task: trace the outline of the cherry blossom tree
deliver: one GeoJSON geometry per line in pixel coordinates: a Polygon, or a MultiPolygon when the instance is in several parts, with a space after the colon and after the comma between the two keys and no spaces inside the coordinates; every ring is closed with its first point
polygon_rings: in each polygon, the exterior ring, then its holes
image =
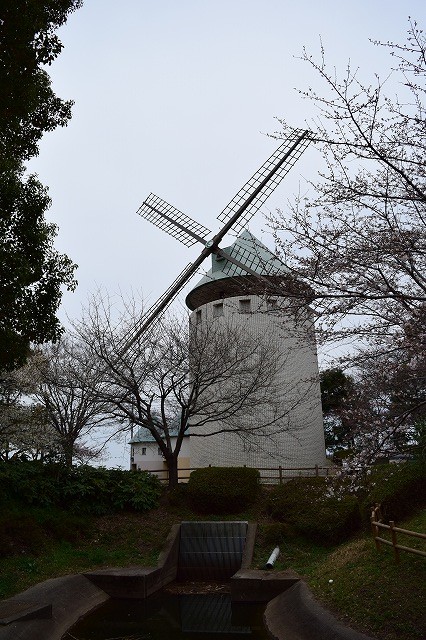
{"type": "Polygon", "coordinates": [[[22,458],[41,460],[57,458],[60,448],[57,435],[48,422],[42,406],[33,400],[32,395],[36,391],[39,380],[37,370],[41,355],[34,351],[23,367],[7,372],[3,370],[0,374],[0,460],[7,461],[11,459],[22,458]]]}
{"type": "MultiPolygon", "coordinates": [[[[38,384],[32,393],[33,397],[43,409],[45,420],[56,435],[59,446],[61,460],[68,466],[72,465],[74,460],[78,460],[97,457],[102,446],[97,448],[90,444],[90,436],[100,427],[108,426],[109,417],[106,413],[104,405],[99,401],[97,393],[100,383],[99,371],[93,366],[93,361],[89,358],[82,344],[66,335],[57,342],[44,346],[37,364],[38,384]]],[[[103,437],[104,441],[109,438],[106,430],[103,437]]]]}
{"type": "MultiPolygon", "coordinates": [[[[374,74],[373,82],[363,81],[360,69],[348,65],[342,77],[328,64],[324,47],[317,60],[305,50],[301,57],[323,83],[324,90],[320,92],[310,88],[300,91],[301,96],[315,105],[318,114],[309,126],[312,139],[322,158],[317,179],[307,184],[306,191],[297,196],[288,211],[280,211],[270,216],[269,222],[275,238],[279,257],[287,264],[293,275],[310,287],[310,301],[317,315],[317,336],[319,343],[346,348],[347,355],[336,364],[352,374],[358,372],[358,384],[366,390],[374,385],[377,375],[387,407],[365,403],[363,410],[359,407],[357,421],[372,431],[383,434],[384,441],[373,447],[377,454],[387,439],[385,426],[392,420],[394,433],[412,421],[407,417],[419,411],[419,395],[413,391],[424,384],[423,366],[412,366],[421,360],[425,345],[426,275],[426,122],[425,114],[426,37],[415,21],[410,19],[407,40],[401,44],[373,42],[372,46],[388,48],[393,63],[386,79],[374,74]],[[389,385],[391,375],[399,393],[391,392],[389,385]],[[396,86],[399,95],[393,96],[390,89],[396,86]]],[[[289,127],[285,121],[281,121],[285,133],[289,127]]]]}

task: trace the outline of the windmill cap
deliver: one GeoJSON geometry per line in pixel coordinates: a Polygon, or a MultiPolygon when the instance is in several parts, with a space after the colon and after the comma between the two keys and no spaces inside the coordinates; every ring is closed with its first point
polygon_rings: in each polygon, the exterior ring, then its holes
{"type": "Polygon", "coordinates": [[[242,291],[246,294],[250,288],[253,293],[257,293],[260,287],[264,292],[265,286],[265,279],[276,282],[291,273],[287,266],[279,259],[249,231],[245,230],[230,247],[222,250],[237,260],[246,265],[253,271],[263,277],[261,281],[253,275],[249,275],[246,271],[229,261],[221,255],[212,254],[212,267],[188,294],[186,298],[186,304],[192,310],[213,300],[241,295],[242,291]]]}

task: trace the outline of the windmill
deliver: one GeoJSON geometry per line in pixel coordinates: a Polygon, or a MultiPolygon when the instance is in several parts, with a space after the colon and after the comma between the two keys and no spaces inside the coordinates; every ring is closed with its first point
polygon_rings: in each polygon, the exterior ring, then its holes
{"type": "Polygon", "coordinates": [[[138,214],[189,247],[198,242],[204,246],[196,261],[188,264],[171,285],[146,313],[141,318],[137,328],[132,334],[122,348],[122,353],[126,352],[132,345],[163,313],[207,258],[213,254],[220,256],[246,272],[259,278],[259,273],[243,262],[223,251],[219,245],[229,231],[237,232],[241,231],[274,190],[300,157],[311,141],[310,131],[294,130],[290,135],[263,164],[237,193],[230,202],[217,217],[222,226],[212,239],[208,240],[211,231],[160,198],[151,193],[138,210],[138,214]]]}
{"type": "MultiPolygon", "coordinates": [[[[192,313],[190,322],[209,322],[216,312],[237,325],[241,332],[251,334],[255,340],[266,334],[274,336],[274,344],[282,365],[277,375],[275,388],[279,389],[277,405],[283,408],[278,422],[267,416],[269,408],[263,409],[264,415],[254,413],[249,419],[256,425],[263,418],[274,427],[260,437],[254,436],[254,444],[249,450],[232,431],[224,433],[220,424],[211,423],[197,428],[197,435],[209,435],[207,439],[197,437],[191,447],[191,466],[202,467],[211,464],[219,466],[239,466],[246,465],[261,468],[273,462],[280,466],[285,458],[292,467],[305,468],[325,465],[325,451],[321,404],[318,379],[318,364],[312,322],[308,311],[301,323],[290,312],[268,314],[268,296],[275,282],[282,283],[289,269],[247,231],[243,232],[231,247],[222,248],[220,244],[228,232],[240,233],[299,158],[312,140],[312,133],[296,129],[247,182],[218,216],[222,228],[211,238],[211,231],[154,194],[150,194],[138,210],[138,214],[189,247],[199,242],[203,247],[197,259],[188,265],[159,299],[142,317],[137,328],[129,338],[123,349],[128,349],[162,314],[208,257],[212,257],[212,268],[187,296],[186,302],[192,313]],[[244,313],[239,305],[252,302],[264,310],[259,313],[244,313]]],[[[279,287],[273,295],[284,310],[290,301],[279,287]]]]}

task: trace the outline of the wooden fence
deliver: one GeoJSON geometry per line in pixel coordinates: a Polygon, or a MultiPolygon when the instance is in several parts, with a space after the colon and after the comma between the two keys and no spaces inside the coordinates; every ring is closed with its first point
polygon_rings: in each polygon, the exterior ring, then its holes
{"type": "MultiPolygon", "coordinates": [[[[307,477],[330,476],[335,473],[335,467],[331,466],[320,466],[316,465],[313,467],[289,468],[281,466],[277,467],[257,468],[260,474],[260,478],[261,484],[281,484],[285,481],[297,477],[307,477]]],[[[178,468],[178,482],[187,482],[191,472],[196,470],[196,468],[178,468]]],[[[163,469],[153,470],[149,469],[148,472],[158,476],[161,482],[168,483],[168,470],[164,468],[163,469]]]]}
{"type": "Polygon", "coordinates": [[[403,551],[426,557],[426,552],[419,549],[417,549],[398,544],[398,534],[416,538],[426,540],[426,534],[415,532],[397,527],[395,525],[394,521],[389,521],[389,525],[383,524],[382,520],[381,507],[378,503],[372,508],[371,519],[372,534],[374,538],[377,550],[380,551],[382,544],[392,546],[394,551],[395,561],[400,562],[400,551],[403,551]],[[390,532],[390,540],[380,536],[380,530],[382,530],[390,532]]]}

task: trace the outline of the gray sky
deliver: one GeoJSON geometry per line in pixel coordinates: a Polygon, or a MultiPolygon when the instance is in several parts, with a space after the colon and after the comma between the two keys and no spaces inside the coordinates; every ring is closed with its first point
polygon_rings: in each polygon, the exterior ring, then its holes
{"type": "MultiPolygon", "coordinates": [[[[28,166],[48,186],[53,203],[48,218],[60,226],[56,246],[78,264],[78,291],[65,294],[59,317],[79,318],[82,303],[99,287],[111,293],[141,291],[148,305],[154,302],[199,251],[198,247],[187,248],[137,215],[136,210],[151,191],[216,232],[218,215],[248,178],[279,145],[265,135],[280,130],[275,117],[281,117],[301,128],[314,114],[312,105],[300,97],[295,88],[318,87],[316,77],[306,64],[297,59],[304,45],[318,59],[321,36],[329,62],[343,71],[349,59],[353,66],[359,66],[366,81],[373,80],[373,72],[386,73],[391,63],[388,52],[369,43],[368,39],[404,41],[410,15],[423,25],[426,11],[424,0],[362,0],[358,2],[302,0],[298,3],[282,0],[86,0],[83,8],[71,15],[66,26],[59,31],[65,49],[49,70],[57,96],[74,100],[73,117],[68,127],[46,135],[41,144],[39,157],[28,166]]],[[[310,147],[268,201],[264,211],[284,206],[303,180],[314,178],[321,165],[321,157],[310,147]]],[[[271,247],[260,212],[250,224],[250,229],[271,247]]],[[[128,464],[117,458],[112,464],[128,464]]]]}

